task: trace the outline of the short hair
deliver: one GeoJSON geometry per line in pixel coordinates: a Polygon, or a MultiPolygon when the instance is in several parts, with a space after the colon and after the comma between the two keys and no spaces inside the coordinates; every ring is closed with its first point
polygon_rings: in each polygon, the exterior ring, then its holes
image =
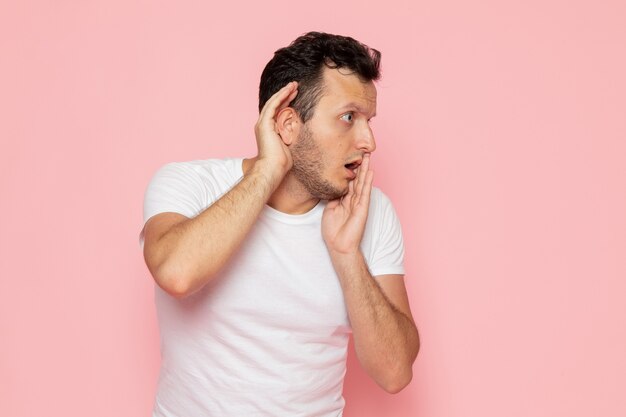
{"type": "Polygon", "coordinates": [[[350,37],[318,32],[309,32],[295,39],[289,46],[277,50],[262,72],[259,89],[259,112],[268,99],[289,82],[298,81],[298,94],[290,105],[298,114],[304,123],[313,116],[314,109],[322,95],[323,89],[323,68],[346,68],[356,74],[365,82],[378,80],[380,76],[380,52],[361,43],[350,37]]]}

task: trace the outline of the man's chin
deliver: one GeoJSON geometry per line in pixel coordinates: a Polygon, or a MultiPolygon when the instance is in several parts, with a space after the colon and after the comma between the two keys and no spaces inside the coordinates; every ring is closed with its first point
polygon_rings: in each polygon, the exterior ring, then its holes
{"type": "Polygon", "coordinates": [[[296,169],[294,173],[296,177],[312,197],[322,200],[326,200],[329,201],[339,199],[348,193],[349,189],[349,183],[343,184],[336,184],[327,180],[323,180],[320,176],[307,172],[300,172],[296,169]]]}
{"type": "Polygon", "coordinates": [[[317,198],[330,201],[339,199],[346,195],[349,191],[348,187],[345,187],[345,189],[327,189],[323,194],[323,196],[318,196],[317,198]]]}

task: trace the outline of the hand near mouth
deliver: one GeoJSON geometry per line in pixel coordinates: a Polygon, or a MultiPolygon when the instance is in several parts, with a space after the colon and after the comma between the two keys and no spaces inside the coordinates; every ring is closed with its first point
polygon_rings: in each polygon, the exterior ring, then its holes
{"type": "Polygon", "coordinates": [[[358,253],[368,214],[369,204],[373,180],[373,171],[369,170],[370,154],[365,154],[361,164],[358,168],[356,178],[349,182],[349,192],[340,199],[329,201],[324,211],[322,221],[322,235],[331,254],[354,254],[358,253]]]}

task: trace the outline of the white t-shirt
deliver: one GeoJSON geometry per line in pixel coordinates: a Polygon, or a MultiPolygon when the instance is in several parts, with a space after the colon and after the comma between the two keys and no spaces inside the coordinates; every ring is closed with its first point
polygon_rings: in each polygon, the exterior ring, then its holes
{"type": "MultiPolygon", "coordinates": [[[[153,417],[241,417],[341,416],[344,405],[342,393],[348,342],[351,329],[341,288],[321,234],[321,218],[326,202],[322,201],[307,213],[299,215],[284,214],[266,205],[244,242],[213,281],[189,297],[177,300],[156,286],[156,304],[160,328],[162,361],[153,417]]],[[[144,204],[144,222],[160,212],[177,212],[192,219],[234,186],[243,176],[241,158],[220,160],[216,159],[167,164],[156,173],[147,188],[144,204]]],[[[404,274],[401,226],[389,200],[380,190],[373,188],[368,219],[361,247],[372,275],[404,274]]]]}

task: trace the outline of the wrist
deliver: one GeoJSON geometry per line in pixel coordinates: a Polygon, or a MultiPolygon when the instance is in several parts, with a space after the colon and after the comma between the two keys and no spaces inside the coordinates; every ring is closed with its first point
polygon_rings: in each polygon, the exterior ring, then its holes
{"type": "Polygon", "coordinates": [[[344,266],[348,266],[355,265],[361,263],[365,263],[365,259],[359,247],[358,249],[347,251],[341,251],[329,249],[329,253],[332,262],[335,268],[344,266]]]}
{"type": "Polygon", "coordinates": [[[279,186],[288,170],[275,163],[264,158],[257,158],[249,172],[249,174],[263,178],[273,191],[279,186]]]}

